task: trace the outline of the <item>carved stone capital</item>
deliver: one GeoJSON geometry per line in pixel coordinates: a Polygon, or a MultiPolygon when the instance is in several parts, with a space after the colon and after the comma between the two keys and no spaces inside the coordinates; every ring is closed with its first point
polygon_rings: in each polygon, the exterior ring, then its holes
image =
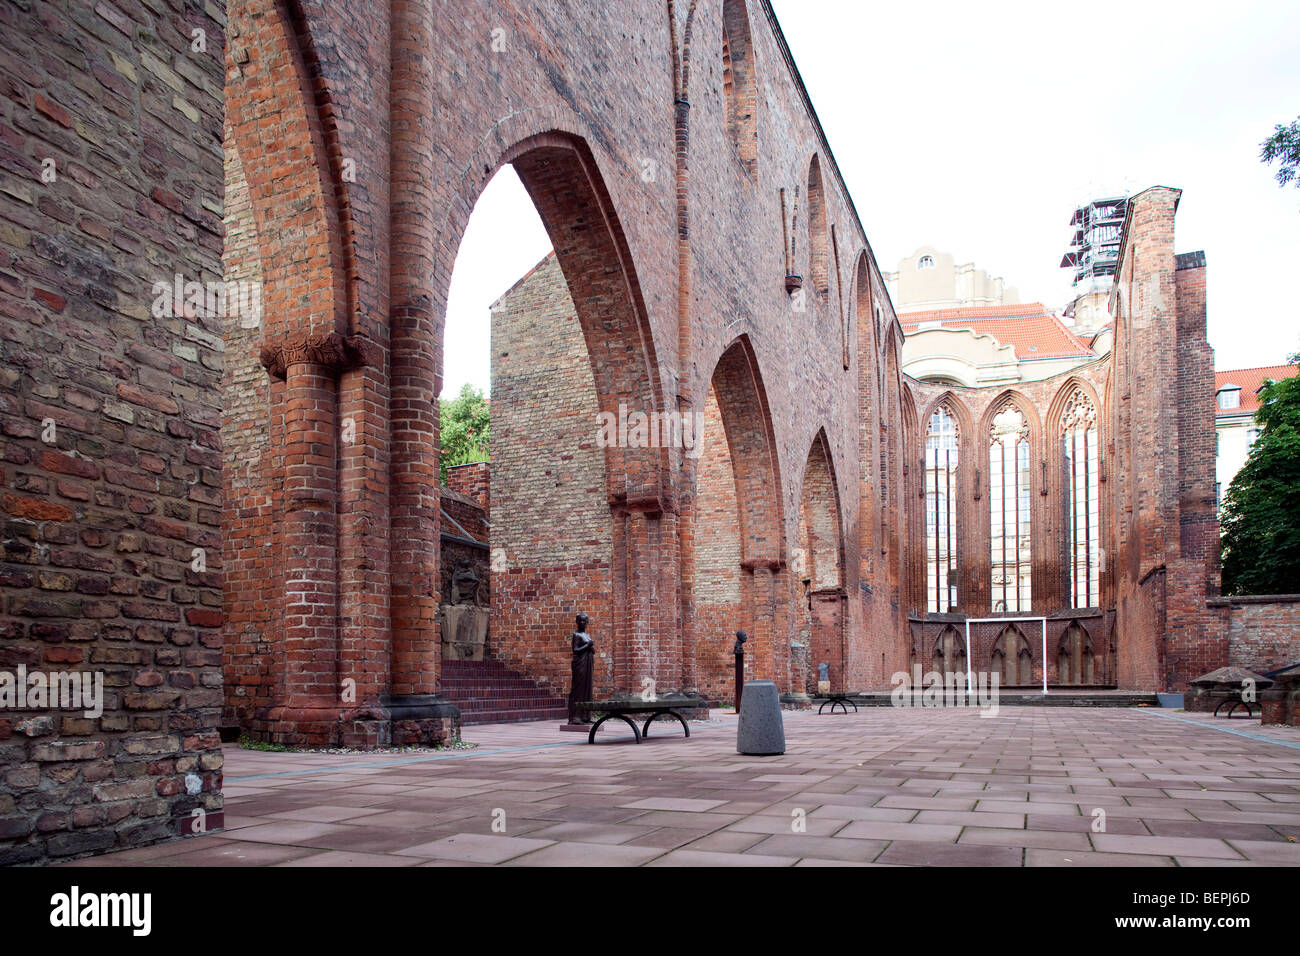
{"type": "Polygon", "coordinates": [[[293,365],[306,364],[316,365],[338,372],[351,370],[370,364],[366,340],[356,335],[345,336],[335,332],[317,335],[310,335],[295,341],[289,340],[276,344],[266,343],[260,351],[260,361],[270,375],[279,379],[284,379],[288,368],[293,365]]]}

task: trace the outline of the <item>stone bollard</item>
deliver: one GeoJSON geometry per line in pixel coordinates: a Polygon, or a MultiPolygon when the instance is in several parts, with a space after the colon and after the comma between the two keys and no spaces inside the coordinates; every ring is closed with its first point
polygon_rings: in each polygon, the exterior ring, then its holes
{"type": "Polygon", "coordinates": [[[777,687],[772,681],[761,680],[748,682],[744,685],[739,713],[737,737],[737,753],[749,755],[777,755],[785,753],[785,743],[783,719],[777,687]]]}

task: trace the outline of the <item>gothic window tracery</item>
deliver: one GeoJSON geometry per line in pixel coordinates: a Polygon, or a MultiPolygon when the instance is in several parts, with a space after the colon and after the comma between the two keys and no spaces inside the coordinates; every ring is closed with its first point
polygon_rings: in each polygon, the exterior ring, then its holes
{"type": "Polygon", "coordinates": [[[1030,432],[1028,418],[1009,397],[992,418],[989,435],[990,540],[992,575],[992,607],[994,611],[1017,612],[1030,610],[1031,604],[1031,511],[1030,432]]]}
{"type": "Polygon", "coordinates": [[[1066,402],[1060,421],[1060,437],[1063,447],[1065,526],[1067,540],[1066,563],[1068,577],[1070,605],[1076,608],[1100,606],[1100,576],[1101,566],[1099,494],[1099,449],[1096,406],[1081,388],[1075,387],[1066,402]]]}
{"type": "Polygon", "coordinates": [[[960,434],[957,420],[946,403],[937,407],[929,419],[925,451],[925,502],[927,575],[926,580],[927,608],[930,612],[947,612],[955,609],[958,603],[957,584],[957,472],[960,434]]]}

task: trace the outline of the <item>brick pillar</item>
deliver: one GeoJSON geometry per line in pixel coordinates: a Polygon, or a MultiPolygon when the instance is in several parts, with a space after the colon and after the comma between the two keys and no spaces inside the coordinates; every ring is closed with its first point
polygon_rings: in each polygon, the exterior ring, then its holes
{"type": "Polygon", "coordinates": [[[283,478],[281,544],[284,589],[282,646],[277,657],[276,693],[266,729],[273,741],[320,746],[338,742],[338,721],[346,708],[340,687],[338,485],[338,376],[366,363],[364,344],[358,337],[329,333],[299,335],[263,347],[260,360],[271,377],[284,383],[272,388],[274,406],[283,416],[272,415],[272,434],[280,439],[278,457],[283,478]]]}
{"type": "Polygon", "coordinates": [[[284,676],[284,705],[289,711],[328,710],[338,707],[337,666],[337,572],[335,375],[331,369],[301,352],[285,368],[284,409],[284,523],[283,536],[285,561],[284,676]]]}
{"type": "Polygon", "coordinates": [[[390,436],[390,555],[392,654],[392,693],[399,696],[434,693],[439,683],[441,657],[438,625],[440,460],[438,398],[441,388],[441,317],[436,315],[431,296],[435,283],[430,228],[443,219],[431,192],[439,178],[434,167],[435,119],[434,76],[426,61],[433,44],[433,13],[431,0],[400,0],[391,5],[390,152],[390,436]]]}

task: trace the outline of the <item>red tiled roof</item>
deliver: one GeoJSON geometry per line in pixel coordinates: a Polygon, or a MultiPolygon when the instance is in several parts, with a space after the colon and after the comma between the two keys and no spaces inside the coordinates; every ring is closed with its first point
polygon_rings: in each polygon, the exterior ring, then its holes
{"type": "Polygon", "coordinates": [[[1219,371],[1215,372],[1215,408],[1217,417],[1231,417],[1254,413],[1259,407],[1257,392],[1267,380],[1279,380],[1292,377],[1300,372],[1300,368],[1294,365],[1275,366],[1219,371]],[[1217,393],[1229,385],[1241,387],[1240,407],[1232,409],[1218,408],[1217,393]]]}
{"type": "Polygon", "coordinates": [[[1086,342],[1074,333],[1040,303],[1030,303],[1022,305],[1012,305],[959,308],[909,313],[898,317],[905,334],[916,333],[921,325],[939,323],[942,328],[968,329],[978,334],[990,334],[1001,343],[1013,346],[1018,360],[1035,359],[1087,357],[1095,354],[1086,342]]]}

